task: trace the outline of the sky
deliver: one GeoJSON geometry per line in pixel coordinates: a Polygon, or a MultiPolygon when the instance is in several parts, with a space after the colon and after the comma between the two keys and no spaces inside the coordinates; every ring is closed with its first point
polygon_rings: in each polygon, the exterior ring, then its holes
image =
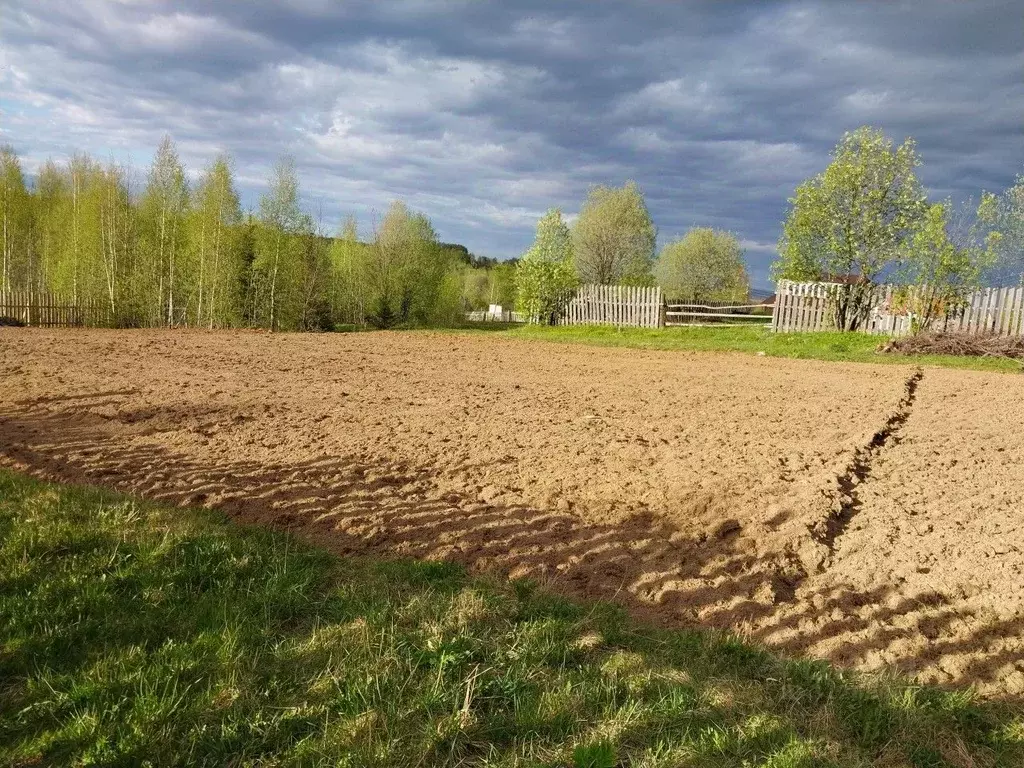
{"type": "Polygon", "coordinates": [[[430,216],[442,241],[462,243],[479,255],[512,258],[528,248],[538,218],[551,206],[574,214],[593,184],[640,183],[663,244],[696,225],[728,229],[741,239],[755,286],[765,287],[789,196],[800,181],[823,170],[842,133],[868,123],[899,142],[912,135],[923,161],[919,174],[933,198],[958,201],[1007,188],[1024,169],[1024,12],[1018,0],[920,0],[916,2],[504,2],[423,0],[270,2],[5,0],[0,13],[0,142],[13,144],[29,173],[47,157],[64,158],[78,150],[129,163],[143,175],[163,134],[171,134],[190,173],[197,174],[221,150],[232,154],[244,203],[254,206],[276,159],[287,152],[296,162],[306,206],[330,229],[352,213],[366,236],[394,198],[430,216]]]}

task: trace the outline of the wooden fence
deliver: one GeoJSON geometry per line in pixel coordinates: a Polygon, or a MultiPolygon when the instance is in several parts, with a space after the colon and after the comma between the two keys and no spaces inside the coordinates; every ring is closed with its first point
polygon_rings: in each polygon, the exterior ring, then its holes
{"type": "Polygon", "coordinates": [[[1024,287],[987,288],[972,294],[966,306],[953,318],[942,318],[942,330],[973,333],[990,333],[999,335],[1014,336],[1024,335],[1024,287]]]}
{"type": "Polygon", "coordinates": [[[28,326],[50,327],[103,326],[110,324],[109,306],[101,300],[74,301],[71,297],[38,290],[0,290],[0,318],[6,318],[28,326]]]}
{"type": "Polygon", "coordinates": [[[821,331],[830,327],[829,306],[829,290],[831,284],[819,283],[799,283],[783,280],[778,283],[776,291],[776,300],[772,318],[772,330],[780,332],[811,331],[821,331]]]}
{"type": "Polygon", "coordinates": [[[661,289],[657,287],[647,287],[604,285],[582,285],[567,302],[558,320],[559,325],[606,325],[657,328],[663,324],[662,314],[663,302],[661,289]]]}
{"type": "Polygon", "coordinates": [[[524,322],[524,317],[521,313],[510,310],[502,310],[500,313],[481,310],[466,312],[466,320],[473,322],[519,323],[524,322]]]}
{"type": "MultiPolygon", "coordinates": [[[[931,323],[934,330],[980,334],[1024,335],[1024,287],[984,288],[969,295],[963,305],[943,314],[931,323]]],[[[819,331],[834,329],[829,294],[842,286],[832,283],[798,283],[784,280],[779,282],[771,328],[780,332],[819,331]]],[[[875,287],[870,302],[871,308],[860,330],[866,333],[899,336],[910,332],[914,317],[899,298],[906,290],[889,284],[875,287]]]]}
{"type": "Polygon", "coordinates": [[[697,303],[666,303],[665,325],[670,327],[712,324],[719,325],[736,325],[767,324],[772,321],[773,304],[743,304],[727,301],[709,301],[697,303]]]}

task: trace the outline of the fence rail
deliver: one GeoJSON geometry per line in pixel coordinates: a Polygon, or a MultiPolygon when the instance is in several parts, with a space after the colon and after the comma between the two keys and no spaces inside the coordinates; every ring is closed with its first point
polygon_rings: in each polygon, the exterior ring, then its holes
{"type": "Polygon", "coordinates": [[[45,291],[21,289],[0,291],[0,318],[5,318],[28,326],[43,327],[62,327],[101,326],[109,324],[109,308],[105,303],[99,300],[74,301],[72,297],[45,291]]]}
{"type": "MultiPolygon", "coordinates": [[[[1024,335],[1024,287],[983,288],[970,294],[961,305],[946,312],[931,322],[932,330],[978,334],[1024,335]]],[[[799,283],[780,280],[771,326],[774,331],[787,332],[820,331],[834,329],[830,297],[833,291],[843,289],[842,285],[834,283],[799,283]]],[[[898,336],[910,333],[915,317],[903,297],[914,289],[902,289],[890,284],[875,287],[869,299],[870,309],[859,331],[871,334],[898,336]]]]}
{"type": "Polygon", "coordinates": [[[721,325],[737,325],[766,324],[771,322],[773,307],[767,304],[737,304],[733,302],[715,301],[700,303],[666,303],[665,325],[670,327],[677,326],[703,325],[710,323],[721,325]]]}
{"type": "Polygon", "coordinates": [[[663,301],[660,287],[648,287],[605,285],[582,285],[568,301],[557,322],[562,325],[606,325],[655,328],[661,326],[663,301]]]}

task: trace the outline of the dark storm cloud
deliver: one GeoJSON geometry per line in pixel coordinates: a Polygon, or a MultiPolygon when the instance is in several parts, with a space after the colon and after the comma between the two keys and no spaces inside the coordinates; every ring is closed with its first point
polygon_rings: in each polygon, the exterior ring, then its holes
{"type": "Polygon", "coordinates": [[[1021,13],[1015,2],[841,3],[499,3],[438,1],[246,3],[54,2],[10,3],[3,15],[2,139],[13,143],[31,167],[45,156],[83,149],[145,165],[163,132],[171,133],[190,168],[199,169],[221,148],[233,152],[246,198],[252,201],[275,158],[284,151],[295,154],[308,200],[331,224],[349,211],[357,213],[365,230],[391,199],[401,197],[433,218],[443,239],[464,242],[477,253],[512,256],[529,244],[535,219],[552,204],[574,212],[590,184],[640,181],[664,241],[695,224],[730,228],[744,240],[756,279],[764,282],[788,196],[799,181],[821,169],[841,132],[866,124],[878,125],[898,140],[914,135],[925,162],[921,175],[936,197],[963,198],[1010,184],[1024,160],[1024,60],[1021,13]]]}

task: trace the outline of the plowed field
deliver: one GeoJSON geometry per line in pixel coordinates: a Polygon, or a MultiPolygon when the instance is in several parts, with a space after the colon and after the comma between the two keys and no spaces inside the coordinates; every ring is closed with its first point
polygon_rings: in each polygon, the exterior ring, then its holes
{"type": "Polygon", "coordinates": [[[647,619],[667,624],[728,627],[783,650],[865,668],[887,665],[941,683],[973,683],[990,695],[1024,695],[1024,466],[1019,459],[1024,410],[1024,377],[933,369],[812,362],[720,354],[601,349],[465,335],[384,332],[346,335],[272,335],[246,332],[0,330],[0,463],[53,479],[105,485],[176,503],[215,506],[244,521],[284,527],[335,551],[454,559],[471,567],[539,579],[570,595],[616,600],[647,619]]]}

